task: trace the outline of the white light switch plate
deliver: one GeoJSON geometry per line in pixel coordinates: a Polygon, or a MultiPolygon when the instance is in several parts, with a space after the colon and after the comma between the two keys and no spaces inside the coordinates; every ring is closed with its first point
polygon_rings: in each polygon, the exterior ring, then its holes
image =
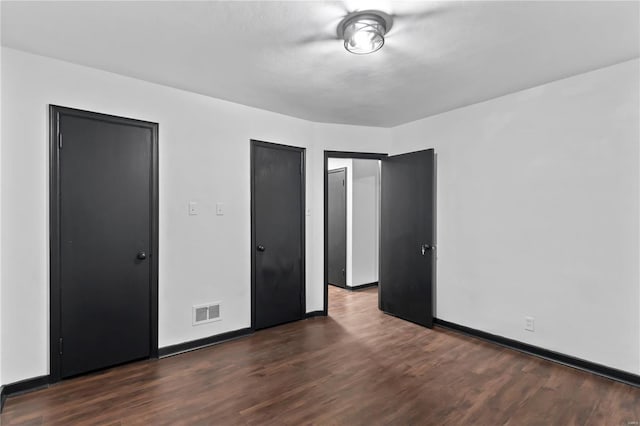
{"type": "Polygon", "coordinates": [[[225,210],[225,206],[224,203],[216,203],[216,215],[220,215],[218,216],[224,215],[225,210]]]}
{"type": "Polygon", "coordinates": [[[189,215],[198,215],[199,212],[198,203],[194,201],[190,201],[189,204],[189,215]]]}

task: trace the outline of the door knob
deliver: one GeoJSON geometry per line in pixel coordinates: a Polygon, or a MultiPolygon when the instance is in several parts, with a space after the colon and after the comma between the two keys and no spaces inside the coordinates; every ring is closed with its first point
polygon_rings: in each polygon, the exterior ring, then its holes
{"type": "Polygon", "coordinates": [[[427,250],[434,250],[435,248],[435,247],[428,244],[422,244],[421,247],[421,253],[423,256],[425,255],[427,250]]]}
{"type": "Polygon", "coordinates": [[[257,249],[257,251],[263,252],[265,251],[265,247],[262,245],[258,245],[256,249],[257,249]]]}
{"type": "Polygon", "coordinates": [[[143,251],[139,251],[137,255],[137,259],[141,260],[145,260],[147,256],[145,252],[143,251]]]}

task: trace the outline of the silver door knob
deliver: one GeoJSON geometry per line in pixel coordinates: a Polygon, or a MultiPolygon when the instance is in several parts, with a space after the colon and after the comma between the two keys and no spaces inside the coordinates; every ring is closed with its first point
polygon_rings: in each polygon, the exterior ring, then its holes
{"type": "Polygon", "coordinates": [[[421,254],[424,256],[428,250],[429,251],[436,249],[435,248],[435,247],[428,244],[422,244],[421,247],[421,254]]]}

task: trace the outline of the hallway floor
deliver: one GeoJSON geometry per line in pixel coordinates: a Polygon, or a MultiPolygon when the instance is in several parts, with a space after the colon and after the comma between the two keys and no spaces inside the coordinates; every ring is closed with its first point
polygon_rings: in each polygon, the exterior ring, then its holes
{"type": "Polygon", "coordinates": [[[0,420],[1,425],[26,424],[207,424],[226,425],[249,424],[345,424],[495,425],[508,424],[518,425],[555,424],[630,425],[640,423],[640,389],[606,379],[439,328],[430,330],[381,313],[377,308],[377,288],[351,292],[330,286],[330,317],[318,317],[261,331],[247,337],[164,359],[138,362],[62,382],[49,388],[8,399],[0,420]]]}

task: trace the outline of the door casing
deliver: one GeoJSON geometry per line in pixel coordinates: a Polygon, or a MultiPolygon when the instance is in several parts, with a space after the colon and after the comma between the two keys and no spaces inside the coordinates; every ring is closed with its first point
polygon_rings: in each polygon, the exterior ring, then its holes
{"type": "Polygon", "coordinates": [[[328,251],[328,158],[335,158],[361,159],[378,160],[382,160],[388,156],[388,154],[380,153],[353,152],[345,151],[337,151],[325,150],[324,153],[323,174],[324,184],[324,199],[323,203],[324,227],[324,297],[323,315],[328,315],[328,288],[329,284],[328,251]]]}
{"type": "Polygon", "coordinates": [[[152,151],[150,169],[150,200],[151,204],[149,221],[150,227],[150,248],[152,254],[149,259],[150,263],[150,334],[149,338],[150,358],[158,358],[158,212],[159,208],[158,173],[158,124],[150,122],[53,105],[49,105],[49,122],[50,156],[49,160],[50,174],[50,197],[49,204],[50,226],[50,364],[49,382],[53,383],[61,380],[61,359],[59,341],[61,334],[61,242],[60,221],[61,217],[60,202],[61,189],[60,185],[59,118],[61,114],[125,125],[132,125],[149,129],[152,135],[152,151]]]}

